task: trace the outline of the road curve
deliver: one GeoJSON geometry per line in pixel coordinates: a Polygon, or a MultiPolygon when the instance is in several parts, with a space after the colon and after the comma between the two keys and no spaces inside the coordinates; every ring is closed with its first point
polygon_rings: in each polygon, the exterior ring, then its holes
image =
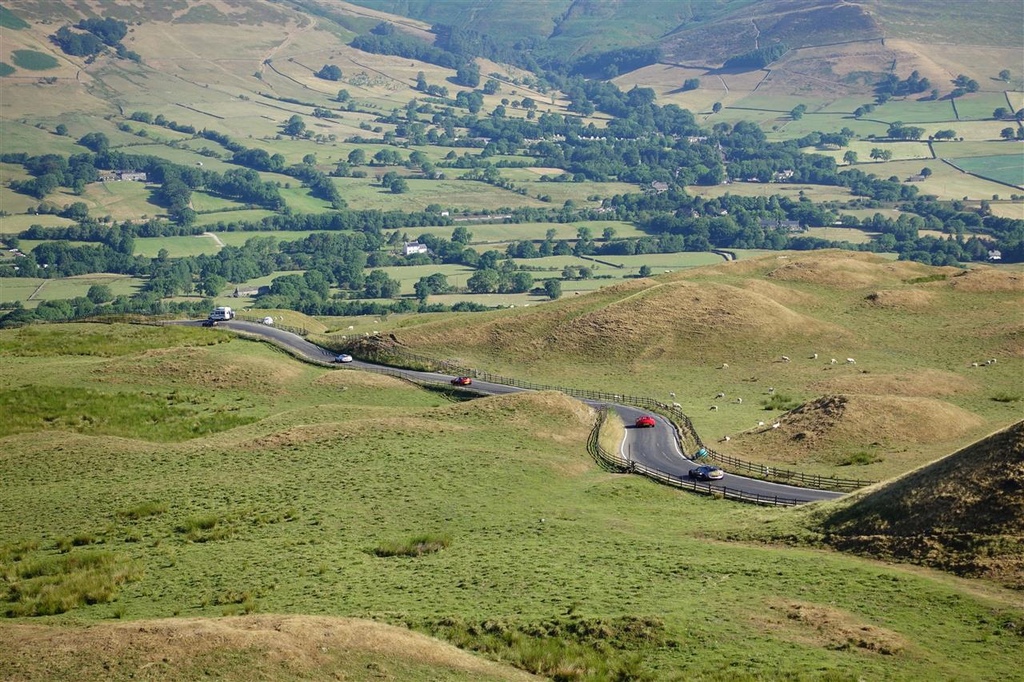
{"type": "MultiPolygon", "coordinates": [[[[668,478],[686,480],[690,469],[699,465],[680,452],[674,425],[662,415],[650,413],[631,406],[584,401],[597,406],[609,405],[626,423],[626,436],[621,446],[621,454],[625,459],[652,469],[668,478]],[[637,428],[633,426],[637,417],[648,413],[656,419],[655,428],[637,428]]],[[[747,495],[799,504],[839,498],[845,493],[792,486],[726,473],[724,479],[699,484],[702,490],[709,488],[733,491],[747,495]]],[[[233,320],[217,323],[217,327],[269,339],[299,355],[314,361],[332,362],[336,354],[312,343],[300,336],[268,325],[233,320]]],[[[413,380],[443,382],[450,380],[452,376],[439,373],[403,369],[387,368],[413,380]]],[[[505,394],[530,390],[506,385],[474,380],[473,390],[487,394],[505,394]]],[[[380,369],[381,365],[356,360],[344,366],[351,368],[380,369]]],[[[182,324],[197,326],[201,322],[187,322],[182,324]]]]}

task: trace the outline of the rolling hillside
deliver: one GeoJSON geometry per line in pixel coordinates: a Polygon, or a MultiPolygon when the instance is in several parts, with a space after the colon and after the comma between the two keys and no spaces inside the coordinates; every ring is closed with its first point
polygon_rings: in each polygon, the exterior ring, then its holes
{"type": "Polygon", "coordinates": [[[828,544],[842,550],[932,566],[958,574],[992,579],[1018,589],[1024,588],[1024,423],[1019,422],[938,461],[873,490],[858,494],[829,511],[819,526],[828,544]]]}
{"type": "Polygon", "coordinates": [[[393,331],[401,344],[416,352],[534,381],[632,393],[643,386],[650,395],[674,393],[706,441],[729,439],[716,445],[725,452],[767,464],[784,463],[835,475],[879,479],[905,472],[1018,419],[1021,398],[1019,379],[1024,355],[1018,311],[1024,299],[1024,278],[1019,274],[985,268],[962,271],[845,252],[823,251],[803,254],[775,255],[633,281],[532,309],[489,313],[467,321],[405,322],[393,331]]]}

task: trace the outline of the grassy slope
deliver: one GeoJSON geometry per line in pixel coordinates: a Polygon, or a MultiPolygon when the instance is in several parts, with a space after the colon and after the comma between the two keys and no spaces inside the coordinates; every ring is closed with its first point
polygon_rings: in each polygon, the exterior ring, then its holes
{"type": "Polygon", "coordinates": [[[964,273],[851,253],[819,252],[771,256],[635,281],[534,309],[496,312],[463,321],[443,321],[394,329],[398,339],[419,353],[457,359],[470,366],[542,382],[654,396],[674,394],[708,442],[730,433],[731,441],[718,446],[732,454],[770,464],[785,463],[824,473],[878,479],[902,473],[1015,420],[1019,414],[1021,358],[1018,317],[1024,285],[1019,274],[986,269],[964,273]],[[852,402],[846,418],[821,420],[821,409],[783,419],[783,428],[764,434],[755,424],[782,416],[781,411],[763,409],[771,386],[795,405],[826,395],[848,395],[852,402]],[[881,460],[855,469],[841,464],[863,450],[881,460]],[[999,357],[999,364],[974,369],[971,362],[999,357]],[[727,401],[715,401],[717,392],[726,392],[727,401]],[[942,428],[921,427],[939,420],[942,428]],[[934,275],[940,280],[913,282],[934,275]]]}
{"type": "MultiPolygon", "coordinates": [[[[296,631],[345,631],[332,621],[270,617],[222,622],[152,623],[154,617],[204,618],[250,611],[331,616],[365,616],[428,628],[440,621],[519,631],[634,616],[654,624],[654,635],[600,655],[611,662],[637,654],[656,679],[817,679],[964,677],[1005,680],[1015,670],[1018,635],[1001,625],[1024,617],[1019,598],[989,586],[828,552],[733,541],[730,536],[758,537],[767,528],[804,534],[793,511],[758,509],[694,496],[599,470],[582,449],[593,419],[588,408],[559,395],[505,396],[458,404],[385,377],[303,366],[263,345],[241,341],[195,346],[216,331],[56,327],[1,333],[4,382],[202,395],[212,392],[263,418],[201,439],[165,444],[48,425],[40,413],[38,432],[2,438],[0,465],[0,536],[21,542],[24,559],[14,560],[10,543],[0,552],[6,576],[26,563],[103,551],[136,571],[112,600],[32,622],[43,626],[94,623],[108,618],[147,619],[132,631],[204,633],[199,660],[228,675],[240,675],[255,648],[268,677],[337,668],[336,646],[318,656],[294,640],[296,631]],[[440,533],[451,539],[447,549],[420,558],[377,558],[372,548],[421,533],[440,533]],[[127,330],[135,340],[131,347],[120,340],[127,330]]],[[[127,642],[118,626],[48,631],[5,626],[5,659],[39,671],[24,655],[41,640],[77,643],[80,652],[70,660],[54,646],[47,655],[59,670],[87,671],[107,659],[96,650],[124,652],[124,661],[155,662],[159,671],[190,671],[193,664],[144,632],[127,642]]],[[[392,654],[386,643],[384,655],[357,651],[340,667],[356,680],[373,663],[398,676],[432,675],[392,654]]],[[[484,635],[451,635],[466,646],[486,645],[484,635]]],[[[530,637],[511,649],[524,661],[530,637]]],[[[130,670],[114,661],[114,675],[130,670]]]]}
{"type": "Polygon", "coordinates": [[[1024,587],[1024,495],[1024,421],[1018,423],[935,463],[910,473],[878,489],[860,494],[822,515],[819,526],[829,544],[843,549],[938,567],[965,575],[982,575],[1020,588],[1024,587]]]}

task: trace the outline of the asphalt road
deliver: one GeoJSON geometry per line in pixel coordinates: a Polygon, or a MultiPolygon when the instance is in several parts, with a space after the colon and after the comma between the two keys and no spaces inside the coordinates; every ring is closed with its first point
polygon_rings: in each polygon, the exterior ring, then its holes
{"type": "MultiPolygon", "coordinates": [[[[679,449],[673,425],[662,415],[648,413],[636,407],[614,404],[610,405],[626,424],[626,437],[621,446],[621,453],[626,459],[646,466],[672,478],[688,480],[688,471],[699,465],[686,457],[679,449]],[[658,424],[653,428],[635,428],[635,419],[644,414],[651,414],[658,424]]],[[[785,485],[726,473],[723,479],[702,484],[752,495],[789,500],[801,503],[839,498],[844,493],[785,485]]],[[[336,354],[316,345],[295,334],[265,325],[235,320],[217,323],[217,327],[267,338],[310,360],[332,363],[336,354]]],[[[473,380],[472,391],[488,394],[505,394],[527,390],[505,385],[473,380]]],[[[388,368],[403,376],[416,380],[443,382],[449,381],[453,377],[443,374],[411,370],[388,368]]],[[[380,369],[379,365],[356,360],[343,366],[351,368],[380,369]]],[[[199,326],[200,322],[184,323],[199,326]]]]}

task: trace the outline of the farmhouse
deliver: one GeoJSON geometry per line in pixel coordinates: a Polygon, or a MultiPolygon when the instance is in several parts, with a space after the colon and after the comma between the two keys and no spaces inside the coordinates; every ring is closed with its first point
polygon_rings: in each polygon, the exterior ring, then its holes
{"type": "Polygon", "coordinates": [[[805,230],[799,221],[776,219],[774,220],[761,218],[759,222],[762,229],[774,229],[783,228],[790,232],[801,232],[805,230]]]}
{"type": "Polygon", "coordinates": [[[417,242],[406,242],[403,246],[403,255],[408,256],[418,254],[424,254],[428,253],[428,247],[424,244],[417,242]]]}
{"type": "Polygon", "coordinates": [[[113,171],[100,171],[100,182],[119,181],[129,181],[148,182],[147,174],[144,172],[121,170],[115,170],[113,171]]]}

